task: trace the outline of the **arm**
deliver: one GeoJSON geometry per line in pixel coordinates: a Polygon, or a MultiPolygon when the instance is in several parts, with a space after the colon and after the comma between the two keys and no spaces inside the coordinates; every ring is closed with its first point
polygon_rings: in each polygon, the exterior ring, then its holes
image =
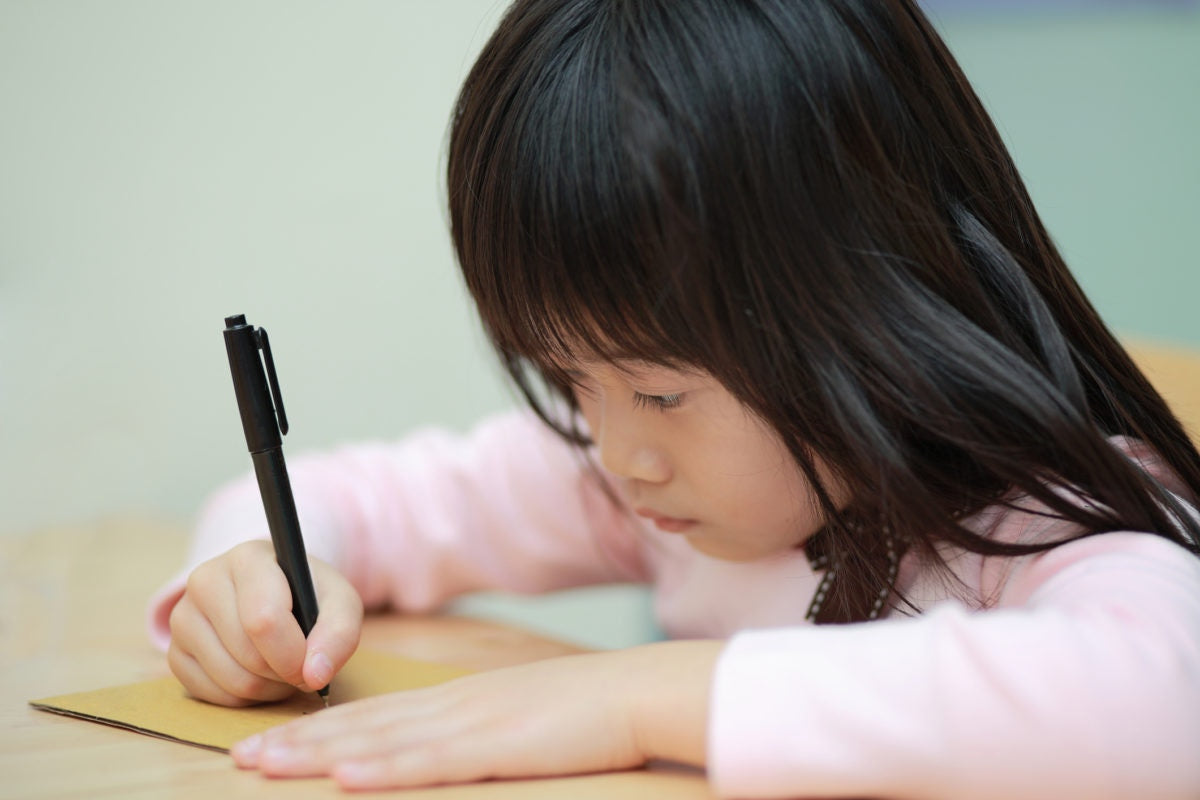
{"type": "MultiPolygon", "coordinates": [[[[483,589],[535,592],[597,582],[646,580],[647,575],[632,526],[615,508],[569,446],[529,413],[511,413],[492,418],[463,438],[435,430],[417,433],[394,444],[359,445],[327,454],[297,458],[288,466],[309,554],[331,563],[349,579],[368,607],[423,611],[435,608],[458,594],[483,589]]],[[[155,595],[150,604],[151,635],[165,645],[168,615],[182,593],[186,576],[195,566],[246,540],[268,536],[262,507],[252,475],[214,494],[199,518],[186,569],[155,595]]]]}
{"type": "Polygon", "coordinates": [[[233,748],[237,763],[275,775],[331,775],[346,788],[380,788],[627,768],[658,758],[705,765],[720,797],[854,797],[998,800],[1141,798],[1180,800],[1197,797],[1200,777],[1200,562],[1176,546],[1146,534],[1111,534],[1069,544],[1026,562],[1009,578],[1001,608],[975,614],[949,603],[923,617],[835,627],[801,627],[745,632],[730,642],[680,641],[557,659],[472,676],[433,688],[360,701],[290,723],[233,748]]]}
{"type": "Polygon", "coordinates": [[[1008,578],[996,610],[971,614],[957,604],[946,604],[921,617],[848,626],[754,632],[738,636],[721,656],[714,678],[708,752],[710,774],[719,794],[749,797],[852,796],[948,798],[1193,798],[1200,794],[1200,596],[1200,561],[1166,540],[1143,534],[1107,534],[1073,542],[1021,563],[1008,578]]]}

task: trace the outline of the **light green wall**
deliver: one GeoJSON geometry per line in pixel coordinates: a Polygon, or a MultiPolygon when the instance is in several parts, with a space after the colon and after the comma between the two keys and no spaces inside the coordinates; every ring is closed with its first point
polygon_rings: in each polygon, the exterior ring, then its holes
{"type": "Polygon", "coordinates": [[[460,427],[509,401],[468,309],[453,262],[444,220],[441,169],[443,136],[457,87],[500,11],[494,0],[335,2],[275,0],[40,0],[0,4],[0,532],[133,509],[183,517],[217,483],[248,468],[221,337],[222,317],[241,312],[271,332],[292,433],[287,438],[288,453],[366,437],[390,438],[424,422],[460,427]]]}
{"type": "Polygon", "coordinates": [[[1200,20],[1195,10],[1059,14],[1015,13],[1006,17],[943,16],[942,32],[999,126],[1047,224],[1077,276],[1111,326],[1123,334],[1200,344],[1200,256],[1200,20]]]}

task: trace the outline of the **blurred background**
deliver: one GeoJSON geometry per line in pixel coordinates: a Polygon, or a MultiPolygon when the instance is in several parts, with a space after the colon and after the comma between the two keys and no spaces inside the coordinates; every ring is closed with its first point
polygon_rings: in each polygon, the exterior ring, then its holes
{"type": "MultiPolygon", "coordinates": [[[[182,529],[209,490],[249,468],[221,341],[222,317],[239,312],[270,330],[292,431],[286,441],[288,454],[360,439],[391,439],[424,424],[459,429],[514,402],[474,322],[449,247],[442,181],[445,129],[457,86],[504,8],[496,0],[311,2],[0,0],[0,536],[16,536],[101,518],[154,517],[182,529]]],[[[930,0],[930,11],[1002,131],[1052,234],[1105,318],[1125,336],[1200,346],[1198,242],[1200,206],[1200,14],[1187,2],[1010,3],[930,0]]],[[[569,592],[543,602],[493,596],[469,599],[461,609],[516,621],[594,646],[617,646],[654,636],[643,591],[621,588],[569,592]]]]}

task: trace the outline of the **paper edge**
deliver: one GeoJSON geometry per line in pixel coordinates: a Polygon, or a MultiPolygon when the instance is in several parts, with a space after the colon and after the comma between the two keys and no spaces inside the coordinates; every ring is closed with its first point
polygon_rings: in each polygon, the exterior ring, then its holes
{"type": "Polygon", "coordinates": [[[142,734],[150,737],[175,743],[184,744],[214,752],[227,754],[231,751],[227,748],[174,736],[123,721],[72,710],[37,701],[29,701],[29,706],[35,709],[66,717],[103,724],[107,726],[142,734]]]}

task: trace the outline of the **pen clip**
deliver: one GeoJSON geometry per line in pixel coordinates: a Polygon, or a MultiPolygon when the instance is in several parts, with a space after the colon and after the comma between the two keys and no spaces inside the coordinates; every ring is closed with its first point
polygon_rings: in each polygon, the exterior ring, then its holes
{"type": "Polygon", "coordinates": [[[285,436],[288,431],[288,424],[282,400],[274,363],[266,330],[260,327],[255,332],[258,348],[263,352],[271,397],[278,421],[280,433],[285,436]]]}

